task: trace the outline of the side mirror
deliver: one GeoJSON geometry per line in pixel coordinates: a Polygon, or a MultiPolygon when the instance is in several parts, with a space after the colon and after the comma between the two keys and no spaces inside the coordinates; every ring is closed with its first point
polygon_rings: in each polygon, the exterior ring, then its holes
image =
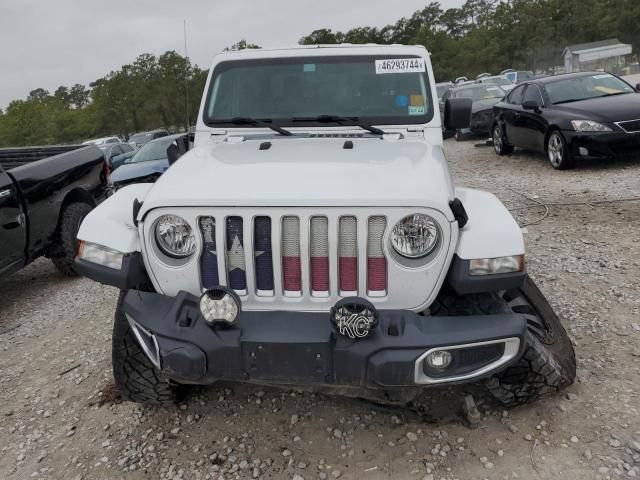
{"type": "Polygon", "coordinates": [[[635,87],[636,91],[640,93],[640,83],[637,83],[635,87]]]}
{"type": "Polygon", "coordinates": [[[173,165],[177,160],[189,150],[189,134],[176,138],[175,140],[167,149],[167,157],[169,165],[173,165]]]}
{"type": "Polygon", "coordinates": [[[447,130],[452,130],[468,128],[471,122],[472,100],[468,98],[460,98],[450,99],[452,98],[445,100],[444,113],[444,125],[447,130]]]}
{"type": "Polygon", "coordinates": [[[536,112],[540,110],[540,106],[538,102],[534,100],[529,100],[522,103],[522,105],[523,109],[527,110],[531,110],[536,112]]]}

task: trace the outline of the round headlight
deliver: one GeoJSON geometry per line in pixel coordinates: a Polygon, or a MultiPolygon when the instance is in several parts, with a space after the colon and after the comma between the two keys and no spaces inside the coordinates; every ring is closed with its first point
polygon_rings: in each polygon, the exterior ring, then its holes
{"type": "Polygon", "coordinates": [[[195,237],[189,224],[182,218],[176,215],[163,215],[156,221],[155,228],[155,235],[158,248],[166,255],[173,258],[185,258],[193,254],[196,248],[196,242],[195,237]]]}
{"type": "Polygon", "coordinates": [[[437,245],[439,238],[439,231],[435,219],[423,214],[414,214],[406,217],[396,224],[391,233],[391,242],[394,249],[401,255],[408,258],[418,258],[427,255],[433,251],[437,245]]]}

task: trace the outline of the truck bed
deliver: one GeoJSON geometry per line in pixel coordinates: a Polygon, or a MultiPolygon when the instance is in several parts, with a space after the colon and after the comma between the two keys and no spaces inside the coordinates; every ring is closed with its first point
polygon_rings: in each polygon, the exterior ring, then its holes
{"type": "Polygon", "coordinates": [[[10,170],[42,159],[69,152],[87,146],[85,145],[54,145],[50,146],[21,147],[13,148],[4,148],[0,149],[0,165],[6,170],[10,170]]]}

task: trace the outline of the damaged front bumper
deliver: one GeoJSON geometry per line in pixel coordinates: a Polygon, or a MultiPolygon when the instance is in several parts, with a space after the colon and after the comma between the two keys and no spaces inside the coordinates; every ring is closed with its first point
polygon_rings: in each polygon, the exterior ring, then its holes
{"type": "Polygon", "coordinates": [[[133,290],[126,293],[121,307],[144,351],[165,376],[179,383],[209,384],[219,380],[295,385],[355,386],[369,388],[389,388],[472,381],[494,373],[517,360],[523,354],[526,320],[518,314],[455,316],[425,316],[402,310],[379,310],[379,324],[368,337],[353,340],[336,333],[326,312],[252,311],[241,312],[233,327],[213,328],[200,316],[199,298],[182,291],[175,297],[133,290]],[[434,370],[424,360],[434,350],[448,351],[452,360],[447,370],[434,370]]]}

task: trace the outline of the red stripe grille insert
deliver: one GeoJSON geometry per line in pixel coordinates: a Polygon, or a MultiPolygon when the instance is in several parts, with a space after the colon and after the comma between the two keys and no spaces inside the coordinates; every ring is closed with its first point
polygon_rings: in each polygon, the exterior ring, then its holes
{"type": "Polygon", "coordinates": [[[300,296],[302,288],[301,279],[300,242],[300,233],[299,218],[291,216],[287,216],[283,218],[282,229],[282,257],[283,279],[283,288],[286,294],[300,296]]]}
{"type": "Polygon", "coordinates": [[[315,216],[311,218],[310,225],[310,229],[311,283],[312,295],[317,296],[328,296],[329,292],[329,256],[328,233],[328,221],[326,217],[315,216]]]}
{"type": "Polygon", "coordinates": [[[340,217],[339,224],[339,244],[338,248],[339,286],[340,294],[344,296],[349,295],[353,295],[357,293],[358,272],[357,239],[357,222],[356,217],[350,216],[340,217]]]}

